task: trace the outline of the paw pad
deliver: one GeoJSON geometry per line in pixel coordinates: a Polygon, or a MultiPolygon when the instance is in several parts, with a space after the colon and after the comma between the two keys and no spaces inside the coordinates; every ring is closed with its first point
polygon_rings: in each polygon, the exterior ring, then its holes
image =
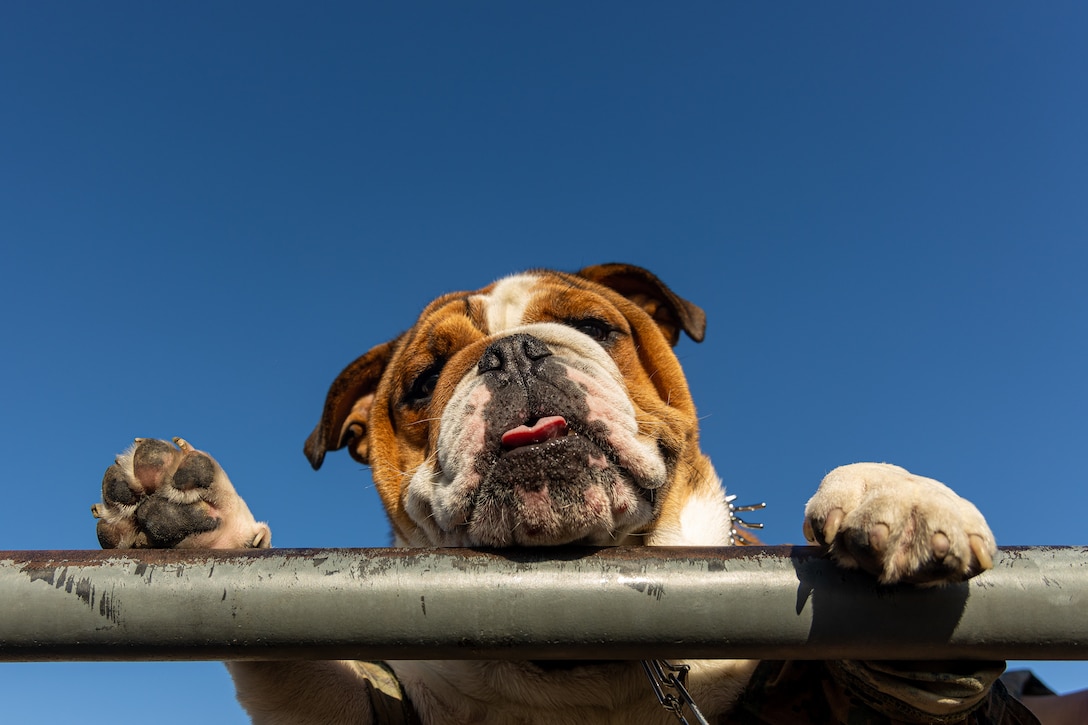
{"type": "Polygon", "coordinates": [[[102,502],[91,507],[97,521],[97,535],[102,548],[143,548],[206,547],[211,548],[266,547],[270,545],[270,532],[266,525],[256,523],[242,499],[238,497],[225,473],[209,455],[195,449],[181,438],[175,438],[173,444],[158,439],[139,439],[106,470],[102,483],[102,502]]]}

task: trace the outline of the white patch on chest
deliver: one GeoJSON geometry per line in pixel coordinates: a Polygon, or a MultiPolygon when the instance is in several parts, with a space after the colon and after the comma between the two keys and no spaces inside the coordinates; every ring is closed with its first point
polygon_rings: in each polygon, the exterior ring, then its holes
{"type": "Polygon", "coordinates": [[[662,522],[650,536],[649,544],[655,546],[724,546],[729,544],[729,538],[732,527],[732,521],[724,490],[720,484],[716,487],[707,486],[704,490],[692,494],[682,507],[677,523],[662,522]]]}
{"type": "Polygon", "coordinates": [[[502,279],[496,283],[490,293],[481,296],[484,306],[489,334],[496,334],[524,324],[525,313],[532,296],[531,291],[538,281],[536,275],[520,274],[502,279]]]}
{"type": "Polygon", "coordinates": [[[693,495],[685,505],[680,516],[681,534],[684,544],[690,546],[719,546],[727,544],[732,526],[729,510],[724,497],[724,490],[719,486],[693,495]]]}

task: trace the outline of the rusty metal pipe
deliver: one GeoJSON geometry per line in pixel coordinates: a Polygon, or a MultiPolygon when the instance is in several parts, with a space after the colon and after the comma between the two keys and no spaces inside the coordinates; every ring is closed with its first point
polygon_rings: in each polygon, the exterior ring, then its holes
{"type": "Polygon", "coordinates": [[[869,576],[840,570],[808,547],[736,547],[707,549],[537,549],[496,551],[379,549],[207,551],[0,551],[0,661],[100,660],[383,659],[629,659],[703,657],[910,659],[949,658],[1088,659],[1088,548],[1003,548],[993,570],[967,583],[931,589],[878,586],[869,576]]]}

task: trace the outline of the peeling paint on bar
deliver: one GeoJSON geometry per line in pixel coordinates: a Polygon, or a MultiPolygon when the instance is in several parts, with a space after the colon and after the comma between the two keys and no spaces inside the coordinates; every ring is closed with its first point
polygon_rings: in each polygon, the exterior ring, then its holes
{"type": "Polygon", "coordinates": [[[732,547],[728,548],[653,548],[476,550],[359,549],[208,551],[0,551],[0,661],[287,659],[604,659],[690,658],[895,659],[995,658],[1088,660],[1088,547],[1002,548],[992,571],[963,584],[927,589],[881,586],[863,574],[840,570],[810,547],[732,547]]]}

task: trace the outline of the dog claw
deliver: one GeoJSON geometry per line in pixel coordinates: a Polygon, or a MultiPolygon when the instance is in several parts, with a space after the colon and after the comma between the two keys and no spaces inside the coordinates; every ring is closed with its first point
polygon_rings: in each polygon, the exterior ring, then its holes
{"type": "Polygon", "coordinates": [[[269,543],[267,537],[268,532],[263,529],[258,531],[247,548],[269,548],[269,543]]]}
{"type": "Polygon", "coordinates": [[[172,439],[176,446],[177,445],[179,449],[186,453],[191,452],[195,449],[185,440],[179,437],[175,437],[172,439]]]}
{"type": "Polygon", "coordinates": [[[806,541],[813,544],[818,543],[810,520],[811,519],[805,518],[803,525],[803,534],[806,541]]]}
{"type": "Polygon", "coordinates": [[[939,559],[944,559],[947,555],[951,547],[951,543],[946,534],[938,530],[932,535],[930,544],[934,556],[939,559]]]}
{"type": "Polygon", "coordinates": [[[869,544],[872,549],[877,552],[882,552],[886,550],[891,534],[889,526],[883,523],[877,523],[870,528],[869,537],[869,544]]]}
{"type": "Polygon", "coordinates": [[[829,513],[824,523],[823,530],[823,541],[829,544],[835,539],[838,534],[845,516],[844,511],[840,508],[836,508],[829,513]]]}
{"type": "Polygon", "coordinates": [[[973,534],[969,536],[970,547],[980,565],[980,570],[988,570],[993,568],[993,561],[982,537],[976,534],[973,534]]]}

